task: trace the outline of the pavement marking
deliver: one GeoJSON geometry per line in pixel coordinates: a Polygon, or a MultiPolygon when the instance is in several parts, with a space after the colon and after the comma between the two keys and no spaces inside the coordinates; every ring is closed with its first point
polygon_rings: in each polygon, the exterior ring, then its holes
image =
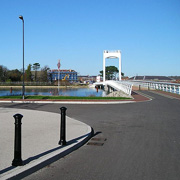
{"type": "Polygon", "coordinates": [[[155,99],[155,97],[148,95],[144,93],[137,91],[133,91],[136,93],[143,96],[148,98],[152,100],[153,99],[155,99]]]}
{"type": "Polygon", "coordinates": [[[104,144],[105,143],[93,142],[88,142],[87,145],[96,146],[103,146],[104,144]]]}
{"type": "Polygon", "coordinates": [[[99,141],[106,141],[108,139],[104,138],[93,138],[90,140],[99,141]]]}
{"type": "Polygon", "coordinates": [[[105,141],[108,139],[104,138],[92,137],[94,138],[90,138],[92,139],[87,143],[87,145],[96,146],[103,146],[105,141]]]}

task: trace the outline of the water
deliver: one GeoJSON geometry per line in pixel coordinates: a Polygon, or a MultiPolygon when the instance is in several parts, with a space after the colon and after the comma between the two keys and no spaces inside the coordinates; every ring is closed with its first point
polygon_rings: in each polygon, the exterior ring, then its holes
{"type": "MultiPolygon", "coordinates": [[[[95,88],[64,88],[59,90],[59,95],[62,96],[80,96],[84,97],[93,96],[101,97],[106,95],[104,91],[100,89],[99,89],[97,93],[95,88]]],[[[25,95],[46,95],[44,96],[58,95],[58,89],[56,88],[26,88],[25,91],[25,95]]],[[[22,95],[22,89],[20,88],[17,89],[17,88],[12,89],[12,93],[10,92],[10,88],[6,88],[4,89],[0,89],[0,96],[13,95],[22,95]]]]}

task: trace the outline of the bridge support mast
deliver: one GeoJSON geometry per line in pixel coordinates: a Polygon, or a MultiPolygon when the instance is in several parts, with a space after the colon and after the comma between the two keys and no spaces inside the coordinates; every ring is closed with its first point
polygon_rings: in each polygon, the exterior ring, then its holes
{"type": "Polygon", "coordinates": [[[106,74],[105,67],[106,69],[105,65],[106,63],[105,62],[106,58],[110,58],[113,59],[118,58],[119,60],[119,81],[121,81],[121,54],[120,50],[111,51],[105,50],[104,49],[103,56],[103,82],[105,82],[106,80],[105,76],[106,78],[106,74]]]}

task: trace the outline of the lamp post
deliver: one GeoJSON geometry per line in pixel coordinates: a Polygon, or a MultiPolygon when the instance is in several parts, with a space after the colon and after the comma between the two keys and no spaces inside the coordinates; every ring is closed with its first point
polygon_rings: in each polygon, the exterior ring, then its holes
{"type": "Polygon", "coordinates": [[[25,85],[24,84],[24,22],[23,15],[22,17],[20,14],[19,19],[21,19],[23,23],[23,78],[22,91],[22,97],[24,101],[24,99],[25,85]]]}

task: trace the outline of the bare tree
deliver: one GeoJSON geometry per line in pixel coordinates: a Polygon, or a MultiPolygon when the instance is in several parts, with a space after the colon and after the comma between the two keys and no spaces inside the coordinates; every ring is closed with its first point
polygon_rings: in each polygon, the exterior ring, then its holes
{"type": "Polygon", "coordinates": [[[50,69],[47,65],[42,68],[41,69],[41,81],[44,82],[48,82],[48,73],[46,72],[50,69]]]}

